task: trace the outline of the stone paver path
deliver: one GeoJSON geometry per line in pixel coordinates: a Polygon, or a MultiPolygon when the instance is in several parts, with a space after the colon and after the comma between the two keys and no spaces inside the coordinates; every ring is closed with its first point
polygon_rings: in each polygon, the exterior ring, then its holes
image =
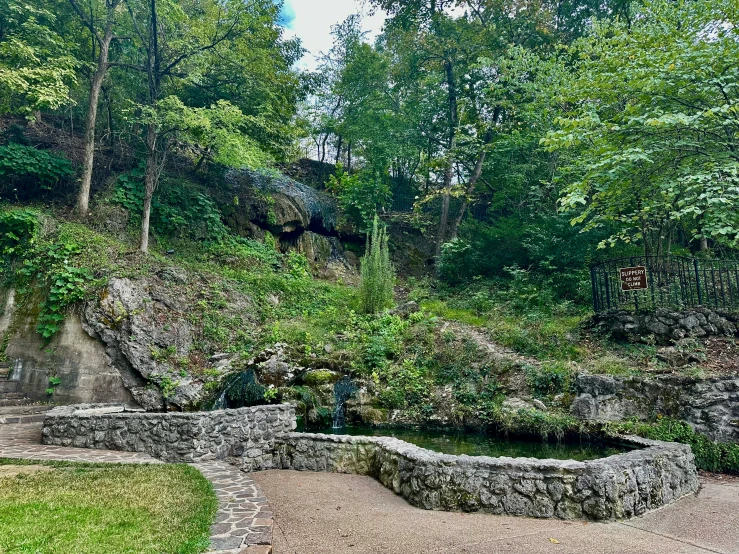
{"type": "MultiPolygon", "coordinates": [[[[211,554],[270,554],[272,550],[272,514],[266,500],[259,487],[249,475],[223,461],[192,464],[212,483],[219,501],[219,507],[216,520],[211,529],[211,554]]],[[[143,453],[123,452],[41,445],[41,427],[39,423],[29,424],[0,424],[0,457],[32,460],[106,463],[145,463],[158,464],[163,462],[143,453]]]]}
{"type": "Polygon", "coordinates": [[[219,554],[267,554],[271,552],[272,538],[272,514],[266,499],[260,488],[250,476],[237,468],[225,462],[210,462],[206,463],[193,464],[213,485],[219,500],[219,508],[216,521],[211,529],[211,548],[219,554]]]}

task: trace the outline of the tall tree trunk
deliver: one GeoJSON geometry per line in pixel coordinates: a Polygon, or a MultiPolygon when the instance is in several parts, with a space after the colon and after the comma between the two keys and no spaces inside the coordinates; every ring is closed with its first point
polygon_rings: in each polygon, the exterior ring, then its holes
{"type": "Polygon", "coordinates": [[[158,184],[159,176],[161,165],[157,148],[158,129],[154,123],[149,123],[147,127],[147,157],[144,182],[145,192],[143,208],[140,244],[139,250],[143,253],[147,253],[149,244],[150,218],[153,196],[158,184]]]}
{"type": "Polygon", "coordinates": [[[452,224],[449,234],[450,239],[454,239],[457,237],[459,228],[466,211],[469,204],[469,196],[473,193],[475,186],[481,175],[486,155],[486,150],[483,150],[478,157],[474,171],[469,181],[465,196],[462,204],[455,219],[452,224]]]}
{"type": "Polygon", "coordinates": [[[108,60],[109,48],[112,38],[112,25],[109,25],[100,43],[100,48],[97,66],[91,82],[84,140],[84,153],[82,177],[77,202],[77,212],[83,216],[88,213],[92,174],[94,165],[95,131],[98,106],[100,93],[108,68],[108,60]]]}
{"type": "Polygon", "coordinates": [[[439,229],[437,234],[436,251],[436,258],[440,255],[442,246],[446,239],[449,215],[450,197],[450,190],[452,185],[453,173],[453,160],[452,153],[455,147],[456,141],[456,133],[458,122],[457,93],[453,66],[451,62],[447,60],[444,65],[448,90],[449,122],[448,135],[448,149],[447,153],[448,159],[444,174],[443,194],[439,229]]]}
{"type": "Polygon", "coordinates": [[[351,172],[352,158],[352,143],[351,140],[348,144],[347,151],[347,172],[351,172]]]}
{"type": "Polygon", "coordinates": [[[437,233],[436,251],[435,252],[437,258],[440,256],[443,243],[445,242],[445,237],[448,224],[450,201],[450,194],[445,193],[442,198],[442,202],[439,229],[437,233]]]}
{"type": "Polygon", "coordinates": [[[343,139],[341,135],[339,135],[338,140],[337,149],[335,159],[335,164],[338,164],[341,160],[341,156],[343,141],[343,139]]]}

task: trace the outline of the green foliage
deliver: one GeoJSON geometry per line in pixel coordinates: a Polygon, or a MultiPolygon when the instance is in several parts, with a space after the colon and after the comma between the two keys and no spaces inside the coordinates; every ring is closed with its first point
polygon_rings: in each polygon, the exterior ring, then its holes
{"type": "Polygon", "coordinates": [[[285,397],[293,399],[297,401],[297,410],[303,414],[299,416],[302,420],[302,424],[307,428],[316,428],[321,429],[330,424],[332,414],[330,410],[323,406],[313,390],[305,386],[294,386],[285,390],[285,397]]]}
{"type": "Polygon", "coordinates": [[[37,324],[37,332],[49,340],[61,327],[66,309],[84,298],[88,286],[94,281],[88,269],[72,265],[71,260],[80,253],[81,247],[75,243],[39,243],[30,256],[26,257],[18,272],[26,283],[45,292],[46,297],[41,306],[37,324]]]}
{"type": "Polygon", "coordinates": [[[0,211],[0,253],[2,256],[2,261],[0,261],[0,268],[5,267],[6,271],[11,260],[20,256],[30,247],[36,238],[39,227],[39,214],[34,210],[21,208],[0,211]]]}
{"type": "Polygon", "coordinates": [[[335,174],[330,175],[326,188],[338,198],[340,207],[342,211],[342,215],[346,217],[361,231],[369,230],[370,224],[376,214],[388,206],[391,196],[390,189],[383,179],[378,176],[374,176],[366,172],[351,174],[345,172],[342,164],[337,164],[335,174]]]}
{"type": "Polygon", "coordinates": [[[685,422],[659,417],[656,423],[633,421],[609,423],[606,427],[607,432],[615,435],[624,434],[633,434],[655,440],[684,443],[690,445],[696,460],[696,466],[700,469],[712,472],[739,474],[739,445],[732,443],[720,443],[712,441],[707,437],[693,430],[691,426],[685,422]]]}
{"type": "Polygon", "coordinates": [[[245,167],[253,169],[265,167],[271,160],[270,156],[262,150],[257,142],[244,132],[248,119],[257,120],[257,116],[245,116],[238,107],[225,100],[219,100],[207,108],[187,107],[179,97],[172,95],[160,100],[154,109],[149,109],[145,122],[152,122],[164,129],[170,129],[178,138],[181,145],[191,146],[198,160],[198,167],[206,159],[223,165],[240,168],[245,167]]]}
{"type": "Polygon", "coordinates": [[[29,146],[12,143],[6,146],[0,146],[0,195],[12,198],[29,198],[43,190],[50,190],[52,186],[72,176],[74,172],[72,165],[66,158],[29,146]]]}
{"type": "Polygon", "coordinates": [[[47,395],[51,396],[54,394],[55,390],[56,387],[61,384],[61,380],[60,378],[56,376],[52,376],[51,378],[50,376],[48,383],[49,383],[49,387],[45,391],[47,395]]]}
{"type": "Polygon", "coordinates": [[[76,70],[81,64],[74,57],[69,46],[57,31],[57,18],[53,11],[35,2],[10,0],[0,5],[0,27],[3,31],[0,37],[0,115],[7,113],[19,113],[30,117],[34,110],[55,109],[73,102],[70,96],[70,87],[77,82],[76,70]]]}
{"type": "Polygon", "coordinates": [[[362,310],[366,313],[376,313],[392,306],[395,277],[389,254],[388,240],[385,228],[379,224],[379,219],[375,215],[371,236],[368,236],[365,256],[361,259],[360,299],[362,310]]]}
{"type": "Polygon", "coordinates": [[[584,434],[587,430],[585,424],[581,421],[569,415],[555,412],[544,412],[537,410],[520,409],[516,411],[507,411],[497,410],[494,415],[493,424],[500,430],[516,434],[525,434],[538,435],[545,439],[553,437],[561,441],[567,434],[584,434]]]}
{"type": "MultiPolygon", "coordinates": [[[[198,240],[219,241],[225,239],[229,233],[221,218],[221,214],[216,205],[206,193],[188,181],[164,178],[152,202],[151,227],[157,235],[162,236],[198,240]]],[[[140,224],[144,198],[143,178],[144,174],[144,167],[139,167],[118,177],[112,198],[112,201],[126,208],[132,216],[131,221],[136,225],[140,224]]]]}
{"type": "Polygon", "coordinates": [[[577,42],[569,53],[568,62],[575,56],[576,66],[561,95],[562,104],[570,107],[557,119],[556,128],[541,141],[544,146],[563,155],[563,164],[558,176],[565,188],[560,205],[572,215],[573,223],[585,223],[586,230],[612,225],[617,227],[601,246],[620,242],[641,244],[647,254],[668,254],[680,231],[690,240],[706,237],[720,244],[735,246],[739,238],[739,220],[734,206],[739,196],[739,166],[735,155],[737,126],[736,109],[739,73],[730,61],[739,55],[739,44],[736,39],[737,10],[722,1],[674,2],[663,0],[647,0],[630,19],[596,22],[591,34],[577,42]]]}
{"type": "Polygon", "coordinates": [[[424,369],[418,366],[414,359],[405,359],[399,364],[392,365],[381,373],[386,385],[380,393],[380,401],[389,408],[413,408],[426,404],[430,394],[430,384],[426,378],[424,369]]]}
{"type": "Polygon", "coordinates": [[[551,363],[544,363],[539,367],[531,366],[526,369],[526,383],[535,396],[540,397],[551,397],[560,393],[574,393],[575,383],[574,375],[572,370],[568,364],[560,362],[555,362],[551,363]]]}

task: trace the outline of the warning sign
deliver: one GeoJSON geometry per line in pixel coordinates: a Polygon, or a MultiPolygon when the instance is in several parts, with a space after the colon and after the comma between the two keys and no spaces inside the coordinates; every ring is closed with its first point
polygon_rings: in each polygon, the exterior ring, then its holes
{"type": "Polygon", "coordinates": [[[621,284],[621,289],[624,291],[639,290],[648,289],[647,278],[647,269],[643,266],[636,266],[638,267],[620,268],[619,272],[621,284]]]}

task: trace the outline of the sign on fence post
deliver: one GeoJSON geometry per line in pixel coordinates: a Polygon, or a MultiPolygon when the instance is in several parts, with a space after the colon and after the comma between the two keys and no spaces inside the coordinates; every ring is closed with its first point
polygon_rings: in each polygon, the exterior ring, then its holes
{"type": "Polygon", "coordinates": [[[648,288],[647,279],[647,270],[645,266],[635,266],[637,267],[620,268],[619,271],[622,291],[643,290],[648,288]]]}

